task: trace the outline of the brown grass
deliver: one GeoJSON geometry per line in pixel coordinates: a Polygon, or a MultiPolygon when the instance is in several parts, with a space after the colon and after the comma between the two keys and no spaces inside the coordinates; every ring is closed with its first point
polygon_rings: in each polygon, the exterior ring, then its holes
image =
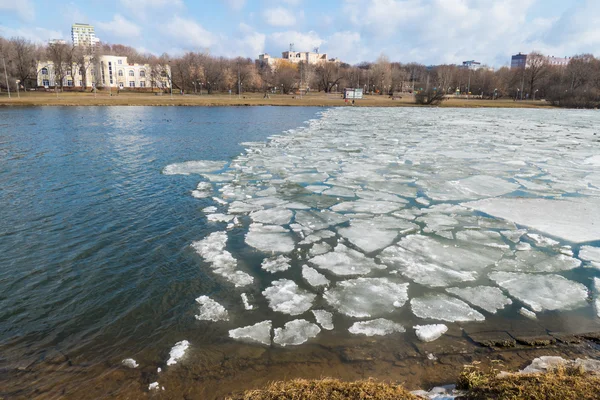
{"type": "Polygon", "coordinates": [[[540,400],[556,399],[565,400],[585,400],[600,399],[600,376],[586,373],[579,369],[561,367],[544,374],[506,374],[498,375],[498,370],[492,368],[487,371],[482,371],[476,366],[469,366],[464,369],[459,378],[458,388],[468,392],[464,399],[471,400],[498,399],[513,400],[521,399],[540,400]]]}
{"type": "MultiPolygon", "coordinates": [[[[188,94],[183,96],[178,94],[165,94],[158,96],[151,93],[130,93],[124,92],[110,96],[108,92],[98,92],[96,96],[89,92],[64,92],[57,95],[53,92],[37,92],[21,92],[19,99],[14,92],[10,100],[5,92],[0,94],[0,106],[147,106],[316,106],[320,107],[343,106],[351,106],[351,103],[345,103],[340,94],[312,93],[301,97],[297,95],[273,95],[268,99],[264,99],[262,94],[258,93],[245,94],[240,98],[223,94],[201,95],[188,94]]],[[[450,99],[439,105],[443,107],[458,107],[471,108],[488,107],[511,108],[546,108],[551,106],[547,103],[539,101],[535,102],[529,101],[517,102],[510,100],[450,99]]],[[[424,107],[416,105],[411,94],[403,96],[399,99],[391,99],[387,96],[372,95],[356,101],[355,107],[424,107]]]]}
{"type": "Polygon", "coordinates": [[[343,382],[336,379],[326,378],[319,380],[310,380],[298,379],[286,381],[273,382],[263,389],[257,390],[250,390],[238,395],[227,398],[230,400],[340,400],[344,399],[357,400],[416,400],[420,398],[411,394],[401,386],[383,383],[372,380],[349,382],[343,382]]]}

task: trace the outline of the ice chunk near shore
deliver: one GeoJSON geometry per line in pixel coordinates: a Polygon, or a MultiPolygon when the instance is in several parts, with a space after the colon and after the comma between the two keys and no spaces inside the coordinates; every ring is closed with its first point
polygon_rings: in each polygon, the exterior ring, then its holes
{"type": "Polygon", "coordinates": [[[208,221],[211,222],[229,222],[233,220],[235,216],[233,215],[229,215],[220,213],[216,213],[214,214],[210,214],[206,216],[208,221]]]}
{"type": "Polygon", "coordinates": [[[436,340],[442,336],[442,335],[448,331],[448,327],[443,324],[434,324],[430,325],[419,325],[412,327],[416,330],[416,334],[418,339],[424,342],[431,342],[436,340]]]}
{"type": "Polygon", "coordinates": [[[293,251],[295,247],[295,243],[289,231],[281,226],[271,225],[265,225],[254,223],[249,226],[249,231],[246,235],[246,242],[248,245],[266,253],[289,253],[293,251]]]}
{"type": "Polygon", "coordinates": [[[533,240],[538,247],[550,247],[557,246],[560,242],[557,241],[538,234],[528,233],[526,236],[533,240]]]}
{"type": "Polygon", "coordinates": [[[273,257],[266,259],[264,259],[261,265],[261,268],[266,271],[271,273],[282,272],[287,270],[291,267],[290,263],[291,259],[285,256],[281,255],[277,257],[273,257]]]}
{"type": "Polygon", "coordinates": [[[500,232],[501,234],[509,240],[514,243],[518,243],[523,235],[527,233],[527,230],[523,229],[519,229],[521,230],[505,230],[500,232]]]}
{"type": "Polygon", "coordinates": [[[573,198],[575,197],[561,200],[500,198],[482,200],[463,204],[464,206],[535,229],[550,235],[575,243],[579,243],[600,240],[600,229],[596,228],[600,225],[600,213],[596,212],[600,207],[600,198],[595,197],[573,198]]]}
{"type": "Polygon", "coordinates": [[[450,322],[484,321],[485,317],[480,313],[472,308],[466,303],[458,299],[442,294],[410,299],[410,303],[414,315],[420,318],[440,320],[450,322]]]}
{"type": "Polygon", "coordinates": [[[579,258],[590,263],[594,268],[600,269],[600,247],[586,246],[581,246],[579,253],[579,258]]]}
{"type": "Polygon", "coordinates": [[[302,276],[311,286],[316,287],[325,286],[329,285],[330,281],[322,274],[317,271],[317,270],[306,265],[302,265],[302,276]]]}
{"type": "Polygon", "coordinates": [[[360,322],[356,322],[349,328],[349,332],[353,334],[359,334],[369,336],[384,336],[395,333],[401,333],[405,332],[405,328],[402,325],[386,319],[380,318],[372,320],[360,322]]]}
{"type": "Polygon", "coordinates": [[[458,271],[445,267],[418,254],[407,250],[399,245],[395,245],[387,248],[382,251],[377,258],[382,262],[400,273],[404,276],[420,284],[431,287],[444,287],[463,282],[476,280],[478,275],[473,271],[458,271]]]}
{"type": "Polygon", "coordinates": [[[270,209],[266,209],[253,212],[249,215],[252,220],[258,223],[268,224],[275,225],[285,225],[289,223],[294,213],[288,209],[284,208],[272,208],[270,209]]]}
{"type": "Polygon", "coordinates": [[[127,359],[122,360],[122,364],[127,367],[130,368],[134,369],[138,367],[139,365],[134,359],[130,358],[125,358],[127,359]]]}
{"type": "Polygon", "coordinates": [[[266,320],[253,325],[239,328],[235,329],[229,331],[229,336],[234,339],[239,340],[258,343],[263,344],[267,346],[271,344],[271,335],[272,323],[270,320],[266,320]]]}
{"type": "Polygon", "coordinates": [[[229,252],[225,250],[227,239],[227,232],[214,232],[202,240],[192,243],[191,247],[210,264],[214,273],[224,278],[237,287],[241,287],[253,284],[254,278],[248,274],[244,272],[236,270],[237,266],[237,261],[229,252]]]}
{"type": "Polygon", "coordinates": [[[192,192],[192,196],[199,199],[211,197],[213,192],[212,189],[212,185],[208,182],[202,182],[198,183],[197,188],[193,191],[192,192]]]}
{"type": "Polygon", "coordinates": [[[217,322],[218,321],[228,321],[229,319],[228,311],[220,304],[207,296],[201,296],[196,298],[196,302],[200,305],[199,314],[194,317],[198,320],[204,320],[217,322]]]}
{"type": "Polygon", "coordinates": [[[493,314],[502,309],[507,305],[512,304],[512,300],[505,296],[500,289],[495,287],[483,286],[476,286],[478,287],[456,288],[450,288],[446,289],[447,292],[456,296],[473,305],[493,314]]]}
{"type": "Polygon", "coordinates": [[[315,317],[316,321],[323,329],[328,330],[332,330],[334,329],[333,320],[333,314],[327,311],[323,310],[311,310],[313,314],[315,317]]]}
{"type": "Polygon", "coordinates": [[[164,386],[160,386],[158,382],[152,382],[154,383],[150,383],[148,387],[148,390],[151,391],[159,390],[159,389],[163,391],[165,390],[164,386]]]}
{"type": "Polygon", "coordinates": [[[269,307],[275,311],[291,315],[299,315],[307,311],[311,308],[316,295],[298,287],[296,283],[290,280],[283,279],[272,282],[271,286],[265,289],[262,293],[269,302],[269,307]]]}
{"type": "Polygon", "coordinates": [[[392,312],[397,308],[402,307],[408,299],[408,284],[404,283],[395,283],[386,278],[358,278],[350,280],[338,282],[334,288],[326,292],[323,296],[327,303],[339,311],[339,312],[352,317],[363,318],[386,314],[392,312]]]}
{"type": "Polygon", "coordinates": [[[254,306],[249,303],[248,295],[245,293],[241,293],[241,297],[245,310],[249,311],[254,309],[254,306]]]}
{"type": "Polygon", "coordinates": [[[495,281],[501,287],[508,291],[510,295],[518,299],[530,307],[536,312],[540,312],[546,310],[569,310],[585,306],[588,295],[587,287],[579,283],[571,281],[559,275],[542,275],[506,272],[492,272],[489,276],[491,280],[495,281]]]}
{"type": "Polygon", "coordinates": [[[169,365],[174,365],[184,357],[185,353],[189,347],[190,343],[186,340],[182,340],[184,341],[177,342],[171,350],[169,354],[169,358],[166,364],[169,365]]]}
{"type": "Polygon", "coordinates": [[[214,172],[223,169],[227,163],[227,161],[187,161],[187,162],[171,164],[166,166],[163,170],[163,174],[168,175],[180,175],[201,174],[205,173],[214,172]]]}
{"type": "Polygon", "coordinates": [[[535,250],[529,251],[520,251],[516,253],[515,258],[506,258],[498,262],[497,266],[493,268],[496,271],[519,272],[535,273],[546,272],[560,272],[575,269],[581,265],[581,261],[572,257],[563,254],[551,255],[535,250]]]}
{"type": "Polygon", "coordinates": [[[304,343],[310,339],[316,337],[321,330],[318,326],[303,319],[298,319],[286,323],[283,328],[276,328],[274,331],[274,343],[282,346],[295,345],[299,345],[304,343]]]}
{"type": "Polygon", "coordinates": [[[341,276],[364,275],[369,273],[374,269],[386,269],[386,266],[378,264],[372,259],[355,250],[349,248],[342,244],[338,244],[335,248],[333,252],[311,258],[308,262],[321,269],[330,271],[336,275],[341,276]]]}
{"type": "Polygon", "coordinates": [[[536,320],[537,318],[537,317],[536,313],[524,307],[521,307],[518,312],[522,315],[529,319],[536,320]]]}
{"type": "Polygon", "coordinates": [[[597,315],[600,319],[600,278],[594,278],[593,282],[594,294],[594,303],[597,315]]]}

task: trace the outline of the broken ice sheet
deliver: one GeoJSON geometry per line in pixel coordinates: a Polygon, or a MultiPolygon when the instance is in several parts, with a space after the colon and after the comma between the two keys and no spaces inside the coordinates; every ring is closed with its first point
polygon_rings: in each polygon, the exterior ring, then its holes
{"type": "Polygon", "coordinates": [[[239,340],[267,345],[267,346],[271,344],[271,337],[272,321],[266,320],[253,325],[248,326],[230,330],[229,332],[229,336],[234,339],[239,340]]]}
{"type": "Polygon", "coordinates": [[[280,256],[264,259],[261,265],[261,268],[266,271],[272,273],[280,272],[288,270],[291,266],[291,259],[285,256],[281,255],[280,256]]]}
{"type": "Polygon", "coordinates": [[[335,287],[327,291],[323,296],[327,303],[339,311],[339,312],[352,317],[363,318],[387,314],[392,312],[397,308],[402,307],[408,299],[408,284],[404,283],[397,283],[385,278],[358,278],[350,280],[338,282],[335,287]]]}
{"type": "Polygon", "coordinates": [[[199,174],[217,171],[223,169],[227,163],[226,161],[187,161],[187,162],[172,164],[166,166],[163,170],[163,174],[168,175],[182,175],[199,174]]]}
{"type": "Polygon", "coordinates": [[[369,200],[362,199],[354,201],[343,202],[331,207],[331,210],[337,212],[371,213],[372,214],[386,214],[397,210],[403,207],[403,203],[397,203],[386,201],[369,200]]]}
{"type": "Polygon", "coordinates": [[[467,303],[452,297],[442,294],[437,294],[411,299],[410,303],[413,314],[419,318],[439,320],[450,322],[482,321],[486,319],[482,314],[470,307],[467,303]]]}
{"type": "Polygon", "coordinates": [[[436,340],[442,336],[442,335],[448,331],[448,327],[443,324],[433,324],[431,325],[419,325],[412,327],[415,329],[418,339],[424,342],[431,342],[436,340]]]}
{"type": "Polygon", "coordinates": [[[479,175],[455,181],[445,181],[437,183],[430,182],[425,186],[425,190],[428,197],[436,201],[463,200],[500,196],[514,191],[518,189],[520,185],[492,176],[479,175]]]}
{"type": "Polygon", "coordinates": [[[349,227],[337,228],[338,233],[364,252],[369,253],[382,249],[392,244],[396,237],[400,234],[405,234],[412,231],[418,231],[419,227],[416,225],[407,221],[388,216],[381,216],[370,219],[355,219],[351,221],[349,227]]]}
{"type": "Polygon", "coordinates": [[[386,269],[385,265],[377,264],[372,258],[368,258],[358,251],[351,249],[342,244],[338,244],[332,252],[314,257],[309,260],[310,264],[314,265],[320,269],[327,270],[339,276],[365,275],[375,269],[386,269]]]}
{"type": "Polygon", "coordinates": [[[200,305],[199,310],[199,314],[194,317],[198,320],[221,321],[229,321],[229,316],[227,310],[220,304],[207,296],[201,296],[196,298],[196,302],[200,305]]]}
{"type": "Polygon", "coordinates": [[[246,242],[248,245],[266,253],[289,253],[293,251],[295,246],[294,240],[288,230],[280,226],[274,225],[265,225],[254,223],[250,225],[248,233],[246,235],[246,242]]]}
{"type": "Polygon", "coordinates": [[[579,253],[579,258],[590,263],[594,268],[600,269],[600,247],[586,246],[581,246],[579,253]]]}
{"type": "Polygon", "coordinates": [[[333,314],[327,311],[323,310],[311,310],[315,318],[317,323],[324,329],[329,330],[333,330],[334,326],[332,321],[333,317],[333,314]]]}
{"type": "Polygon", "coordinates": [[[493,269],[497,271],[518,272],[538,273],[545,272],[560,272],[575,269],[581,265],[581,261],[572,257],[563,254],[553,255],[535,250],[528,251],[517,251],[514,258],[503,258],[493,269]]]}
{"type": "Polygon", "coordinates": [[[275,328],[273,342],[282,346],[295,345],[299,345],[304,343],[310,339],[316,337],[321,330],[318,326],[303,319],[298,319],[286,323],[283,328],[275,328]]]}
{"type": "Polygon", "coordinates": [[[263,291],[262,293],[269,302],[269,307],[275,311],[291,315],[299,315],[307,311],[311,308],[316,295],[298,287],[296,283],[290,280],[283,279],[272,282],[270,286],[263,291]]]}
{"type": "Polygon", "coordinates": [[[250,214],[250,218],[254,221],[259,223],[277,225],[288,225],[294,213],[288,209],[284,208],[272,208],[270,209],[266,209],[253,212],[250,214]]]}
{"type": "Polygon", "coordinates": [[[585,306],[588,295],[588,291],[586,287],[579,283],[571,281],[561,276],[552,274],[548,275],[531,274],[504,272],[493,272],[488,276],[500,286],[509,292],[510,295],[518,299],[530,307],[537,312],[548,310],[569,310],[585,306]]]}
{"type": "Polygon", "coordinates": [[[368,321],[356,322],[349,328],[349,332],[353,334],[359,334],[369,336],[383,336],[388,335],[394,333],[401,333],[405,332],[405,328],[402,325],[386,319],[381,318],[377,319],[368,321]]]}
{"type": "Polygon", "coordinates": [[[446,289],[447,292],[456,296],[473,305],[493,314],[502,309],[506,306],[512,304],[512,300],[505,296],[499,288],[486,286],[475,286],[477,287],[455,288],[450,288],[446,289]]]}
{"type": "Polygon", "coordinates": [[[302,276],[311,286],[316,287],[325,286],[329,285],[330,281],[322,274],[320,274],[317,270],[306,265],[302,265],[302,276]]]}

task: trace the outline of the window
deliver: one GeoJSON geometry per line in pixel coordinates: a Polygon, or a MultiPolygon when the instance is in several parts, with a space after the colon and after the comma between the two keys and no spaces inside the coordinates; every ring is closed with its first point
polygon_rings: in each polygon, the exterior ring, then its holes
{"type": "Polygon", "coordinates": [[[140,70],[139,75],[141,77],[145,77],[145,72],[144,70],[140,70]]]}
{"type": "Polygon", "coordinates": [[[45,87],[49,87],[50,84],[48,79],[43,79],[43,86],[45,87]]]}
{"type": "Polygon", "coordinates": [[[122,61],[120,58],[118,61],[119,66],[120,65],[122,65],[122,61]]]}
{"type": "Polygon", "coordinates": [[[145,87],[145,82],[143,81],[141,81],[139,85],[142,89],[143,88],[145,87]]]}
{"type": "Polygon", "coordinates": [[[134,77],[135,75],[134,74],[134,70],[129,70],[129,75],[130,77],[134,77]]]}
{"type": "Polygon", "coordinates": [[[135,87],[135,81],[130,81],[129,83],[129,87],[135,87]]]}
{"type": "Polygon", "coordinates": [[[81,79],[79,82],[79,86],[82,87],[83,87],[83,82],[81,79]]]}
{"type": "Polygon", "coordinates": [[[121,70],[118,71],[118,76],[121,77],[123,76],[123,71],[121,70]]]}
{"type": "Polygon", "coordinates": [[[42,75],[48,75],[48,70],[47,68],[43,68],[41,71],[42,75]]]}
{"type": "Polygon", "coordinates": [[[73,80],[70,80],[70,78],[67,82],[67,86],[70,87],[74,86],[73,85],[73,80]]]}

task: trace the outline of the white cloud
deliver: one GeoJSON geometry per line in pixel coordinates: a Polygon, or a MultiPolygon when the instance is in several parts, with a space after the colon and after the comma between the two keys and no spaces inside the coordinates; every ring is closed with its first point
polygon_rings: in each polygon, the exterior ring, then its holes
{"type": "Polygon", "coordinates": [[[360,33],[348,31],[341,32],[337,32],[328,37],[322,49],[326,51],[329,58],[338,58],[343,62],[351,64],[355,64],[364,61],[369,61],[373,60],[373,53],[368,48],[363,45],[360,33]]]}
{"type": "Polygon", "coordinates": [[[131,38],[140,36],[141,32],[141,28],[139,26],[123,17],[123,16],[119,14],[115,14],[112,20],[108,22],[97,22],[96,25],[99,29],[113,36],[131,38]]]}
{"type": "Polygon", "coordinates": [[[246,0],[223,0],[228,6],[230,8],[236,11],[238,11],[242,9],[245,6],[246,0]]]}
{"type": "Polygon", "coordinates": [[[51,39],[65,39],[65,37],[60,31],[45,29],[46,28],[36,27],[24,29],[15,29],[0,25],[0,36],[7,38],[16,37],[22,37],[36,43],[42,44],[46,42],[51,39]]]}
{"type": "Polygon", "coordinates": [[[310,31],[305,33],[294,31],[286,31],[284,32],[275,32],[267,36],[267,49],[278,49],[275,54],[281,51],[284,51],[288,49],[290,43],[294,43],[294,46],[297,51],[312,51],[314,47],[319,47],[326,42],[314,31],[310,31]]]}
{"type": "Polygon", "coordinates": [[[163,34],[174,40],[177,46],[183,46],[190,49],[203,50],[212,46],[218,43],[218,38],[199,24],[194,20],[175,16],[165,24],[161,24],[161,30],[163,34]]]}
{"type": "Polygon", "coordinates": [[[277,27],[289,27],[295,25],[296,21],[296,17],[293,12],[287,9],[280,7],[270,9],[266,9],[263,13],[264,18],[266,23],[272,26],[277,27]]]}
{"type": "Polygon", "coordinates": [[[287,4],[291,6],[298,6],[303,1],[301,0],[281,0],[282,2],[287,4]]]}
{"type": "Polygon", "coordinates": [[[137,11],[143,10],[147,8],[157,8],[176,7],[183,7],[183,0],[120,0],[121,4],[130,9],[137,11]]]}
{"type": "MultiPolygon", "coordinates": [[[[0,11],[13,12],[17,14],[19,18],[25,21],[33,21],[35,14],[35,8],[33,3],[29,0],[0,0],[0,11]]],[[[3,18],[4,20],[7,18],[3,18]]]]}

